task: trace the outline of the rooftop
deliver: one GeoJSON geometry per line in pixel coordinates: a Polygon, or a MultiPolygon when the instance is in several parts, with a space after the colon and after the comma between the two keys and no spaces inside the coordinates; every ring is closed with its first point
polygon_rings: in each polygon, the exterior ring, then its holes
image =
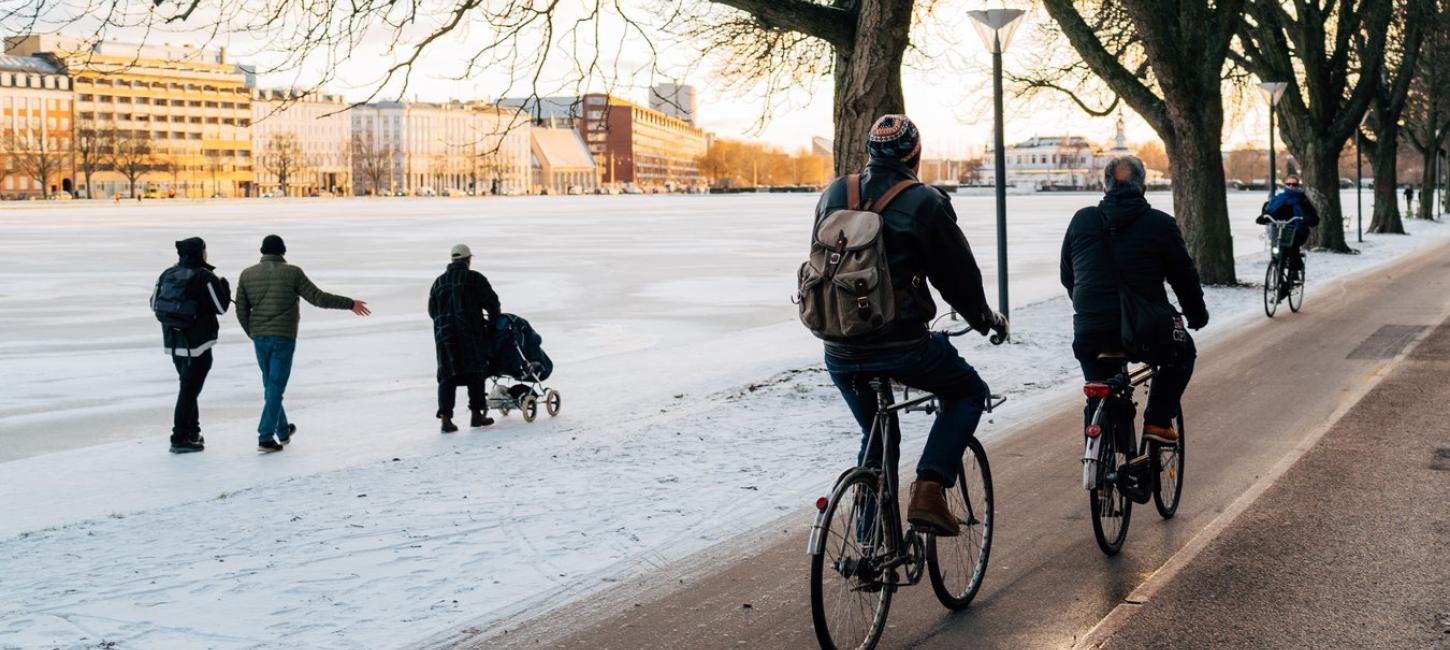
{"type": "Polygon", "coordinates": [[[22,56],[6,54],[0,54],[0,70],[46,74],[57,74],[61,72],[60,68],[43,57],[33,56],[22,56]]]}

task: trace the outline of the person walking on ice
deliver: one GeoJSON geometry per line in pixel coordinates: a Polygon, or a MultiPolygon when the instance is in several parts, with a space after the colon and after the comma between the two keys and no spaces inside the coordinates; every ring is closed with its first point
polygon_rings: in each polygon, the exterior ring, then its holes
{"type": "Polygon", "coordinates": [[[459,430],[452,420],[458,386],[467,386],[472,427],[488,426],[494,422],[487,414],[486,380],[489,375],[490,327],[501,311],[499,298],[484,275],[471,269],[472,254],[468,246],[458,243],[450,252],[451,261],[444,273],[435,280],[429,294],[428,313],[433,322],[438,369],[437,378],[439,386],[437,418],[441,420],[441,432],[450,433],[459,430]]]}
{"type": "Polygon", "coordinates": [[[264,386],[265,403],[258,427],[258,450],[267,453],[281,451],[297,430],[295,424],[289,422],[283,407],[283,395],[290,376],[300,318],[299,298],[319,308],[350,310],[359,317],[372,314],[363,301],[327,293],[319,289],[299,267],[287,263],[284,256],[287,247],[280,236],[273,234],[265,237],[261,247],[262,258],[259,263],[244,270],[239,277],[236,301],[236,313],[242,329],[252,339],[264,386]]]}
{"type": "Polygon", "coordinates": [[[231,303],[231,291],[227,280],[214,274],[215,267],[208,264],[205,241],[198,236],[175,242],[179,263],[165,270],[158,279],[151,300],[151,308],[162,325],[164,349],[172,359],[179,379],[179,386],[169,450],[178,454],[204,451],[204,439],[200,434],[198,399],[213,363],[212,349],[218,338],[219,324],[217,316],[224,313],[231,303]]]}

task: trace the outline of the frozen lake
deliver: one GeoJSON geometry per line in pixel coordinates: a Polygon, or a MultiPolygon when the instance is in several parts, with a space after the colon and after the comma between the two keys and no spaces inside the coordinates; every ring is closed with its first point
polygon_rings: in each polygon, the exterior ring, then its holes
{"type": "MultiPolygon", "coordinates": [[[[218,272],[234,281],[241,269],[256,262],[260,238],[275,231],[287,240],[289,261],[301,265],[323,289],[368,301],[375,314],[371,319],[304,307],[297,363],[287,399],[298,407],[369,399],[373,395],[415,391],[419,431],[432,429],[434,358],[426,303],[428,287],[445,265],[452,243],[469,243],[507,310],[534,322],[574,399],[605,399],[596,388],[626,384],[663,391],[717,369],[680,367],[681,357],[738,357],[775,366],[780,354],[818,356],[807,336],[778,348],[732,351],[739,333],[791,322],[794,270],[804,256],[815,195],[773,195],[284,200],[0,207],[0,362],[6,369],[0,412],[0,461],[112,441],[148,437],[160,450],[168,433],[176,376],[163,356],[156,324],[146,305],[157,274],[175,260],[173,240],[195,235],[205,237],[218,272]]],[[[1011,302],[1017,307],[1056,294],[1059,239],[1071,212],[1098,199],[1094,193],[1009,196],[1011,302]]],[[[209,431],[226,422],[244,430],[259,408],[260,391],[250,347],[231,314],[224,316],[216,364],[202,398],[203,427],[209,431]]],[[[995,296],[994,204],[992,197],[956,196],[953,203],[986,277],[988,296],[995,296]]],[[[1263,248],[1251,219],[1264,197],[1257,192],[1229,193],[1237,254],[1250,254],[1263,248]]],[[[1154,193],[1149,201],[1171,212],[1171,194],[1154,193]]]]}

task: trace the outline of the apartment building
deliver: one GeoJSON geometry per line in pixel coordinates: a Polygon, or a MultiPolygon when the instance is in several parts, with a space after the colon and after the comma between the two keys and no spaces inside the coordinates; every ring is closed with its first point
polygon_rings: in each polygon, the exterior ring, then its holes
{"type": "Polygon", "coordinates": [[[529,192],[531,176],[529,124],[518,124],[517,111],[476,103],[454,102],[441,103],[381,102],[357,107],[351,110],[353,171],[353,185],[357,194],[377,193],[419,195],[470,194],[514,194],[529,192]]]}
{"type": "Polygon", "coordinates": [[[682,119],[607,94],[590,94],[583,97],[583,114],[580,120],[580,129],[591,152],[602,171],[602,182],[611,185],[634,185],[644,188],[659,188],[700,187],[706,183],[698,162],[708,150],[709,136],[706,132],[682,119]]]}
{"type": "Polygon", "coordinates": [[[0,197],[37,197],[74,192],[72,156],[72,96],[69,79],[58,65],[44,57],[7,55],[0,55],[0,197]]]}
{"type": "Polygon", "coordinates": [[[91,179],[97,196],[115,193],[130,194],[131,174],[137,175],[136,191],[171,196],[244,196],[251,193],[253,182],[251,89],[246,86],[246,73],[228,59],[224,49],[211,50],[184,46],[126,44],[109,41],[94,42],[53,34],[17,36],[6,39],[7,53],[14,55],[38,55],[48,58],[68,73],[74,94],[74,127],[100,130],[112,134],[131,161],[124,165],[131,173],[107,169],[91,179]]]}
{"type": "Polygon", "coordinates": [[[289,89],[259,89],[253,91],[251,104],[253,167],[256,191],[260,194],[291,196],[314,196],[324,193],[351,194],[354,188],[351,139],[352,117],[348,112],[348,102],[340,95],[289,89]],[[285,187],[280,183],[282,175],[286,177],[285,187]]]}

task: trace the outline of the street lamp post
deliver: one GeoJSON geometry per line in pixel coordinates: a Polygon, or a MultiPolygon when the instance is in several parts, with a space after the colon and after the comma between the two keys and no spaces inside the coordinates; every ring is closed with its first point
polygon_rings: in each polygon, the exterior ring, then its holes
{"type": "Polygon", "coordinates": [[[1363,213],[1362,190],[1362,132],[1368,117],[1368,113],[1366,113],[1355,133],[1356,161],[1356,174],[1355,178],[1357,206],[1357,242],[1363,243],[1363,234],[1362,219],[1363,213]]]}
{"type": "Polygon", "coordinates": [[[1270,107],[1269,116],[1269,168],[1268,187],[1269,197],[1273,198],[1276,188],[1276,165],[1275,124],[1274,115],[1276,107],[1288,85],[1286,82],[1264,82],[1259,85],[1270,107]]]}
{"type": "Polygon", "coordinates": [[[999,312],[1005,317],[1009,314],[1006,224],[1006,185],[1003,93],[1002,86],[1002,55],[1016,30],[1024,11],[1020,9],[971,10],[969,14],[975,22],[973,26],[992,55],[993,68],[994,116],[994,159],[996,182],[997,249],[997,267],[999,298],[999,312]]]}

